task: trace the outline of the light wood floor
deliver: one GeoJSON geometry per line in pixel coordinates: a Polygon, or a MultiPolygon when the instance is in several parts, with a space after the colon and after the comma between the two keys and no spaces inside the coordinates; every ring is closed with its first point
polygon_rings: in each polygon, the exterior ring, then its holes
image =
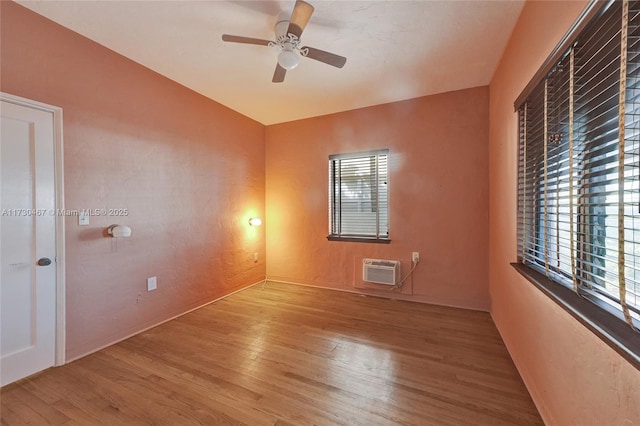
{"type": "Polygon", "coordinates": [[[67,365],[48,370],[1,389],[1,424],[68,425],[144,425],[236,424],[259,425],[531,425],[543,424],[488,313],[391,300],[297,286],[269,283],[263,288],[256,286],[67,365]]]}

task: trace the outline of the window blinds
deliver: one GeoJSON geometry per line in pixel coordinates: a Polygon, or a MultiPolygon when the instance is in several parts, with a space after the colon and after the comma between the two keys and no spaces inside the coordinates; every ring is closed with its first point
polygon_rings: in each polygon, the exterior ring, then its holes
{"type": "Polygon", "coordinates": [[[606,3],[594,19],[585,26],[551,69],[518,106],[520,131],[518,203],[518,252],[520,261],[544,272],[549,278],[571,287],[577,292],[609,310],[617,310],[632,327],[637,326],[640,319],[640,215],[639,207],[640,67],[640,2],[623,1],[606,3]]]}
{"type": "Polygon", "coordinates": [[[387,171],[388,149],[362,153],[330,155],[329,160],[329,237],[381,239],[389,239],[388,223],[388,175],[387,171]]]}

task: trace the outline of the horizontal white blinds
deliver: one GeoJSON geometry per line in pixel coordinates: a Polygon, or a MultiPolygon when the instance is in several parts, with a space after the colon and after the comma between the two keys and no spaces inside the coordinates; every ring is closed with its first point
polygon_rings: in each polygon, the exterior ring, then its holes
{"type": "Polygon", "coordinates": [[[388,150],[380,150],[371,152],[329,156],[329,193],[330,197],[329,210],[330,235],[335,237],[372,238],[386,239],[389,235],[388,212],[388,150]]]}
{"type": "Polygon", "coordinates": [[[518,199],[519,207],[518,230],[518,248],[520,260],[545,272],[552,279],[571,286],[581,294],[620,310],[631,325],[640,319],[640,216],[639,208],[640,64],[640,2],[609,2],[604,12],[582,30],[575,42],[542,81],[533,89],[519,109],[520,135],[518,199]]]}

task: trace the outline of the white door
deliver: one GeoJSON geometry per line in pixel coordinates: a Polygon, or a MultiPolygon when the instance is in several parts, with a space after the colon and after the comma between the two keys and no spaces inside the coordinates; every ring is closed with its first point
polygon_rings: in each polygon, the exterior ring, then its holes
{"type": "Polygon", "coordinates": [[[3,100],[1,104],[0,167],[1,196],[0,201],[1,220],[0,233],[1,280],[0,297],[1,334],[0,339],[0,366],[1,386],[54,365],[56,358],[56,207],[54,152],[54,116],[52,112],[20,105],[3,100]]]}

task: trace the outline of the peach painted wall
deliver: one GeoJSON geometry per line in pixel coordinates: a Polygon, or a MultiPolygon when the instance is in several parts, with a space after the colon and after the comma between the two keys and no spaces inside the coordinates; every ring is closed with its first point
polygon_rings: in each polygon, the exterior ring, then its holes
{"type": "Polygon", "coordinates": [[[62,107],[64,116],[65,201],[67,209],[98,208],[128,208],[129,217],[92,217],[90,226],[78,226],[76,218],[66,219],[67,358],[72,359],[240,288],[263,280],[265,273],[264,228],[248,228],[247,221],[250,216],[264,214],[264,126],[189,90],[117,54],[14,3],[1,1],[1,87],[2,91],[62,107]],[[114,223],[130,225],[134,233],[130,238],[118,240],[105,237],[104,229],[114,223]],[[151,292],[145,290],[148,276],[158,276],[158,290],[151,292]],[[259,252],[259,262],[253,263],[253,252],[259,252]]]}
{"type": "Polygon", "coordinates": [[[553,425],[640,425],[640,373],[592,333],[525,280],[509,266],[516,260],[516,197],[518,148],[517,131],[517,118],[512,104],[528,82],[583,9],[585,2],[534,2],[526,4],[490,86],[490,273],[491,314],[546,424],[553,425]]]}
{"type": "Polygon", "coordinates": [[[271,279],[447,305],[488,310],[488,87],[480,87],[270,126],[266,127],[267,278],[271,279]],[[353,243],[328,241],[328,155],[390,148],[389,172],[390,222],[391,244],[353,243]],[[412,250],[420,252],[421,262],[400,293],[363,288],[361,262],[364,257],[402,260],[403,275],[409,271],[412,250]]]}

